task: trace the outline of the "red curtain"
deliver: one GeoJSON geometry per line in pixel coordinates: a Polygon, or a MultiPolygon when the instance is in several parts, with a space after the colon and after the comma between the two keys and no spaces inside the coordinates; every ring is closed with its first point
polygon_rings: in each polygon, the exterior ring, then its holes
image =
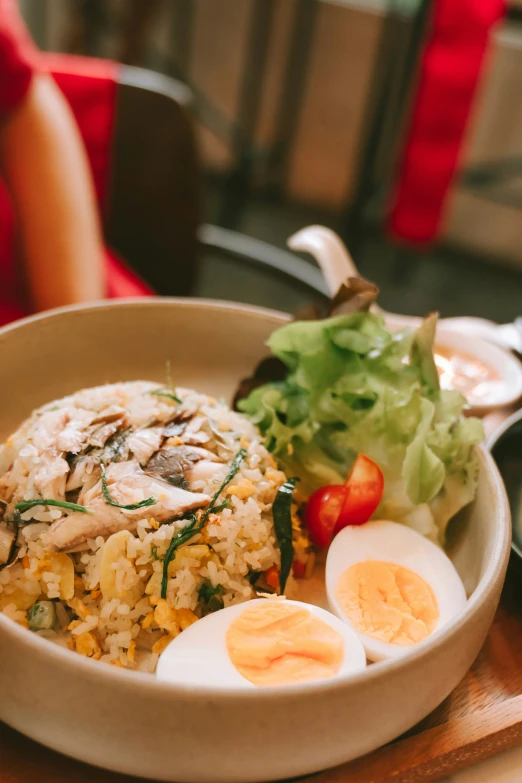
{"type": "Polygon", "coordinates": [[[434,0],[430,28],[422,57],[418,85],[413,112],[388,221],[388,227],[392,236],[414,243],[428,243],[435,239],[441,228],[449,190],[457,169],[461,153],[463,140],[492,29],[505,12],[505,0],[434,0]]]}

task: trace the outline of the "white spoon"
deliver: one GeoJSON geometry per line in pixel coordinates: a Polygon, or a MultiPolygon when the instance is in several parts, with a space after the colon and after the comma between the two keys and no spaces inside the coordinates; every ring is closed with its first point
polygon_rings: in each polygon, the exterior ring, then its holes
{"type": "Polygon", "coordinates": [[[332,297],[336,294],[342,283],[349,277],[359,276],[359,273],[349,252],[337,234],[327,227],[317,225],[313,225],[304,228],[290,236],[287,242],[289,248],[298,252],[307,252],[312,255],[320,267],[332,297]]]}
{"type": "MultiPolygon", "coordinates": [[[[313,225],[303,228],[288,238],[287,243],[289,248],[297,252],[307,252],[313,256],[321,270],[326,281],[331,297],[333,297],[348,277],[359,277],[360,274],[348,250],[338,235],[326,226],[313,225]]],[[[394,319],[397,319],[397,328],[402,328],[406,326],[417,326],[421,323],[422,319],[418,317],[389,314],[384,312],[378,305],[373,305],[372,310],[383,314],[390,321],[390,325],[394,327],[394,319]]]]}

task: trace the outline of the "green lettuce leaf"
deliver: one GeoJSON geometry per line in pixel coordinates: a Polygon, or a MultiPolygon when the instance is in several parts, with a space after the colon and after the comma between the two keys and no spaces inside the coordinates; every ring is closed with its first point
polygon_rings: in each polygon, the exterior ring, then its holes
{"type": "Polygon", "coordinates": [[[407,494],[414,505],[419,505],[427,503],[437,495],[443,484],[445,476],[444,464],[427,443],[429,433],[435,413],[434,405],[426,399],[421,399],[421,419],[414,438],[407,448],[402,466],[402,476],[407,494]]]}
{"type": "Polygon", "coordinates": [[[436,313],[431,313],[423,322],[423,323],[415,332],[410,352],[410,361],[412,366],[416,368],[424,391],[430,396],[436,395],[440,389],[439,378],[433,352],[438,316],[436,313]]]}
{"type": "Polygon", "coordinates": [[[320,486],[344,481],[357,453],[362,452],[378,463],[385,476],[385,493],[376,515],[408,524],[442,544],[447,523],[475,494],[477,470],[475,447],[484,437],[479,420],[461,417],[466,400],[457,392],[440,390],[433,354],[436,316],[429,316],[415,333],[407,330],[391,334],[380,315],[367,312],[339,316],[318,321],[297,321],[274,332],[268,343],[273,353],[288,368],[285,379],[258,387],[237,405],[257,424],[266,438],[268,447],[289,475],[299,475],[301,492],[308,494],[320,486]]]}

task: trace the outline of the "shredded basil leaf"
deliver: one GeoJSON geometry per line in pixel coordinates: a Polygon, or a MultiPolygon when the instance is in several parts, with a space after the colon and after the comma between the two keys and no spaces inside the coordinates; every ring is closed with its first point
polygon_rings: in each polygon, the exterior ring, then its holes
{"type": "Polygon", "coordinates": [[[175,534],[170,543],[163,562],[163,568],[161,588],[161,597],[165,600],[167,596],[168,574],[168,568],[170,563],[173,558],[175,550],[199,532],[203,525],[201,523],[198,525],[195,515],[192,515],[187,525],[175,534]]]}
{"type": "Polygon", "coordinates": [[[212,511],[212,513],[218,513],[224,510],[229,504],[229,500],[227,499],[219,505],[214,507],[212,511]]]}
{"type": "Polygon", "coordinates": [[[102,494],[106,503],[113,507],[119,508],[125,510],[131,511],[154,505],[157,501],[153,496],[133,504],[118,504],[112,499],[108,490],[105,467],[103,462],[100,462],[102,487],[102,494]]]}
{"type": "Polygon", "coordinates": [[[154,561],[155,560],[159,560],[160,558],[157,553],[158,547],[156,546],[152,546],[151,549],[151,555],[154,561]]]}
{"type": "Polygon", "coordinates": [[[219,507],[216,504],[220,494],[238,473],[242,463],[245,458],[247,453],[246,449],[241,448],[232,462],[230,470],[223,482],[213,497],[209,506],[205,513],[205,522],[210,513],[217,511],[219,507]]]}
{"type": "Polygon", "coordinates": [[[198,598],[203,601],[208,602],[212,596],[220,593],[222,589],[221,585],[214,587],[210,582],[206,581],[199,587],[198,593],[198,598]]]}
{"type": "Polygon", "coordinates": [[[163,563],[163,568],[161,592],[161,598],[166,599],[167,595],[168,575],[168,568],[176,549],[185,543],[201,531],[211,513],[215,513],[222,509],[223,503],[217,506],[217,502],[221,493],[237,474],[246,455],[246,449],[242,448],[237,454],[232,462],[230,470],[223,482],[213,497],[208,507],[201,517],[198,524],[195,514],[191,516],[187,525],[175,534],[167,550],[163,563]]]}
{"type": "Polygon", "coordinates": [[[182,400],[178,397],[171,391],[165,390],[159,389],[161,390],[154,390],[148,393],[155,396],[165,397],[179,404],[182,404],[182,400]]]}
{"type": "Polygon", "coordinates": [[[207,604],[206,609],[211,613],[221,610],[224,606],[223,599],[219,595],[215,595],[210,598],[207,604]]]}
{"type": "Polygon", "coordinates": [[[198,598],[205,604],[204,608],[207,612],[212,613],[218,611],[224,607],[222,595],[223,591],[223,587],[220,585],[213,587],[209,581],[205,581],[200,587],[198,591],[198,598]]]}
{"type": "Polygon", "coordinates": [[[297,479],[290,479],[283,484],[278,491],[272,509],[273,515],[274,529],[280,551],[281,564],[279,577],[280,585],[280,593],[283,595],[292,564],[294,552],[292,530],[291,513],[292,495],[297,479]]]}
{"type": "MultiPolygon", "coordinates": [[[[40,505],[45,506],[51,506],[58,507],[73,511],[84,513],[93,514],[94,512],[90,509],[82,505],[69,502],[52,499],[35,499],[33,500],[28,500],[19,502],[15,504],[15,509],[21,513],[29,509],[40,505]]],[[[25,520],[19,520],[23,523],[25,520]]]]}

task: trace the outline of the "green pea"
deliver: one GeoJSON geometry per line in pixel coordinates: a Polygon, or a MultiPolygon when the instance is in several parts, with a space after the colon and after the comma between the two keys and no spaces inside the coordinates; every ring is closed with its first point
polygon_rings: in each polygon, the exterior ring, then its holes
{"type": "Polygon", "coordinates": [[[29,609],[27,617],[29,626],[31,630],[35,631],[52,629],[55,623],[56,615],[54,604],[50,601],[38,601],[29,609]]]}

